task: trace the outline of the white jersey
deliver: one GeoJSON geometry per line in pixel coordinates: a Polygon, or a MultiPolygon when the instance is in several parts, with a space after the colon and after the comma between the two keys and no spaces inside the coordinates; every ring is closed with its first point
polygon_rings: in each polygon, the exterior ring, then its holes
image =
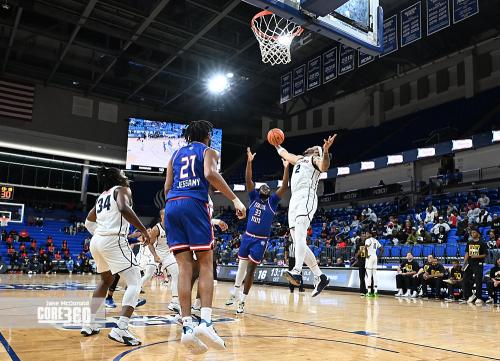
{"type": "Polygon", "coordinates": [[[381,245],[378,240],[372,237],[365,240],[365,244],[367,252],[367,256],[369,257],[374,256],[376,257],[377,255],[377,251],[381,246],[381,245]]]}
{"type": "Polygon", "coordinates": [[[291,181],[291,190],[292,194],[300,192],[308,192],[313,194],[317,194],[317,189],[321,172],[314,166],[313,161],[313,157],[308,156],[300,159],[295,165],[293,169],[291,181]]]}
{"type": "Polygon", "coordinates": [[[166,233],[161,223],[157,223],[156,226],[158,228],[159,232],[155,245],[155,248],[158,254],[166,255],[170,252],[169,249],[167,242],[167,238],[166,233]]]}
{"type": "Polygon", "coordinates": [[[97,225],[95,233],[96,235],[105,236],[116,235],[127,236],[129,232],[129,224],[119,211],[115,197],[115,190],[121,186],[115,186],[101,194],[98,198],[95,206],[97,218],[96,221],[97,225]]]}

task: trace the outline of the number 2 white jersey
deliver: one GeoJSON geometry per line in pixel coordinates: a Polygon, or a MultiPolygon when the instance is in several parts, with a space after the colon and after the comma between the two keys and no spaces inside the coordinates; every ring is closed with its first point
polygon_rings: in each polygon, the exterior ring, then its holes
{"type": "Polygon", "coordinates": [[[296,193],[308,192],[316,194],[320,176],[321,172],[314,167],[313,161],[313,157],[308,156],[300,159],[294,166],[291,181],[291,188],[292,196],[296,193]]]}
{"type": "Polygon", "coordinates": [[[155,248],[157,252],[160,257],[165,256],[170,252],[169,249],[167,242],[167,238],[166,233],[161,223],[157,223],[156,226],[158,228],[159,232],[155,245],[155,248]]]}
{"type": "Polygon", "coordinates": [[[118,210],[118,208],[115,197],[115,190],[121,186],[115,186],[101,194],[98,198],[95,206],[97,218],[96,220],[97,226],[95,234],[103,236],[119,235],[123,236],[127,236],[129,232],[129,224],[118,210]]]}
{"type": "Polygon", "coordinates": [[[365,244],[367,251],[367,252],[368,257],[375,256],[376,258],[377,254],[377,250],[381,247],[381,245],[378,240],[372,237],[365,240],[365,244]]]}

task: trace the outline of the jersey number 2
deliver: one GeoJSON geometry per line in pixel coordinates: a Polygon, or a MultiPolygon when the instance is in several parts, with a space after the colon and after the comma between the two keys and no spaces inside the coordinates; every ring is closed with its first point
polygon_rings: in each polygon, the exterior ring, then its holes
{"type": "Polygon", "coordinates": [[[107,209],[109,211],[111,206],[110,201],[110,199],[111,195],[108,195],[103,202],[103,198],[99,198],[97,204],[98,202],[98,206],[95,212],[99,214],[103,209],[107,209]]]}
{"type": "Polygon", "coordinates": [[[196,176],[194,167],[195,163],[196,155],[190,155],[192,156],[180,158],[183,164],[180,171],[180,177],[181,179],[188,178],[189,174],[188,169],[191,162],[191,168],[192,176],[194,177],[196,176]]]}

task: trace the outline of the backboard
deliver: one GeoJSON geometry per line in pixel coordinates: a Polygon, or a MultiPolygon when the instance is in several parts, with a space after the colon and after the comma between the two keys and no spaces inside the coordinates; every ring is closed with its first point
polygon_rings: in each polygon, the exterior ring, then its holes
{"type": "Polygon", "coordinates": [[[244,0],[244,1],[262,9],[268,10],[283,18],[287,19],[311,31],[315,32],[370,55],[377,55],[383,52],[383,10],[379,5],[379,0],[244,0]]]}
{"type": "Polygon", "coordinates": [[[25,208],[24,204],[1,202],[0,203],[0,218],[8,218],[8,223],[22,223],[24,219],[24,208],[25,208]]]}

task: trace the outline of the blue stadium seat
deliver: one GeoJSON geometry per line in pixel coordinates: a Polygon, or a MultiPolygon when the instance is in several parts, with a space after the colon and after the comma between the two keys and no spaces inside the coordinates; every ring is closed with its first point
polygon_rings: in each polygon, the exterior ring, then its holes
{"type": "Polygon", "coordinates": [[[447,240],[447,243],[450,244],[457,244],[459,238],[455,236],[449,236],[447,240]]]}
{"type": "Polygon", "coordinates": [[[412,249],[412,253],[414,257],[420,257],[422,256],[422,252],[423,246],[419,244],[415,244],[412,249]]]}
{"type": "Polygon", "coordinates": [[[448,259],[452,258],[456,258],[458,254],[458,245],[456,244],[446,244],[446,256],[448,259]]]}
{"type": "Polygon", "coordinates": [[[406,257],[406,254],[410,252],[412,252],[412,246],[408,245],[403,245],[401,251],[401,255],[402,257],[406,257]]]}
{"type": "Polygon", "coordinates": [[[391,247],[391,252],[390,250],[391,256],[391,257],[398,258],[402,257],[401,256],[401,246],[396,245],[396,246],[391,247]]]}
{"type": "Polygon", "coordinates": [[[434,249],[434,244],[427,244],[423,246],[423,251],[422,256],[425,257],[430,256],[428,255],[433,255],[434,249]]]}
{"type": "Polygon", "coordinates": [[[436,244],[434,248],[434,256],[438,258],[444,258],[445,256],[445,249],[446,245],[444,244],[436,244]]]}
{"type": "Polygon", "coordinates": [[[461,257],[465,257],[466,245],[466,243],[461,243],[458,245],[459,251],[459,256],[461,257]]]}
{"type": "Polygon", "coordinates": [[[452,230],[451,228],[448,234],[448,240],[451,237],[455,237],[456,235],[457,230],[456,228],[452,228],[452,230]]]}
{"type": "Polygon", "coordinates": [[[430,223],[426,224],[425,227],[426,231],[430,232],[432,228],[434,225],[431,221],[430,223]]]}
{"type": "Polygon", "coordinates": [[[385,246],[384,248],[383,257],[386,258],[391,256],[391,250],[392,246],[385,246]]]}

